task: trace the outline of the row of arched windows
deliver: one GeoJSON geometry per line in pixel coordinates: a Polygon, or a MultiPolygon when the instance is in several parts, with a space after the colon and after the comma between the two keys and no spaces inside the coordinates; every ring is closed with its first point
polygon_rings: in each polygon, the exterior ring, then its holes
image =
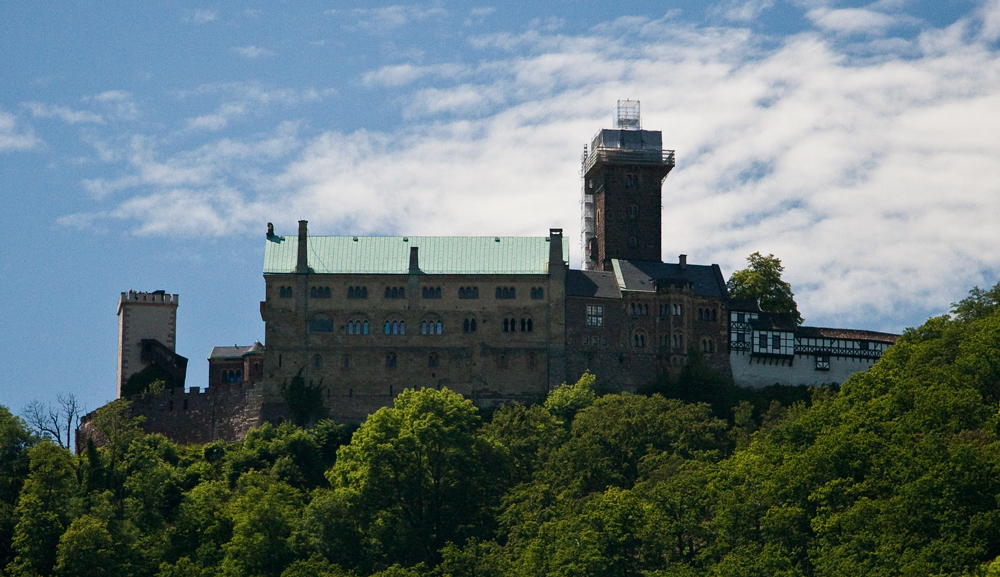
{"type": "Polygon", "coordinates": [[[698,320],[713,321],[717,321],[717,309],[699,308],[698,311],[698,320]]]}
{"type": "Polygon", "coordinates": [[[533,320],[529,317],[522,317],[519,324],[517,319],[513,317],[506,317],[503,321],[503,332],[518,332],[518,326],[521,332],[533,332],[533,320]]]}
{"type": "Polygon", "coordinates": [[[327,299],[331,298],[331,291],[330,287],[310,287],[310,298],[323,298],[327,299]]]}
{"type": "Polygon", "coordinates": [[[405,321],[389,321],[387,320],[384,325],[384,334],[389,335],[400,335],[405,334],[405,330],[406,326],[405,321]]]}
{"type": "Polygon", "coordinates": [[[426,335],[439,335],[443,333],[443,323],[440,321],[421,321],[421,334],[426,335]]]}
{"type": "Polygon", "coordinates": [[[354,334],[365,335],[369,334],[369,323],[366,319],[365,321],[349,321],[347,325],[347,334],[354,334]]]}
{"type": "Polygon", "coordinates": [[[516,299],[516,291],[515,287],[497,287],[495,299],[516,299]]]}
{"type": "Polygon", "coordinates": [[[644,316],[648,315],[648,304],[640,303],[631,303],[631,315],[644,316]]]}
{"type": "Polygon", "coordinates": [[[221,382],[242,382],[243,378],[242,371],[238,369],[236,370],[222,370],[221,375],[221,382]]]}
{"type": "Polygon", "coordinates": [[[441,287],[422,287],[422,299],[441,299],[441,287]]]}
{"type": "MultiPolygon", "coordinates": [[[[391,369],[395,369],[398,365],[398,357],[396,351],[390,351],[385,354],[384,367],[391,369]]],[[[441,359],[439,354],[435,352],[430,352],[427,357],[427,364],[428,368],[439,368],[441,364],[441,359]]],[[[316,354],[311,359],[311,366],[316,369],[322,369],[324,363],[322,355],[316,354]]],[[[341,359],[341,367],[345,370],[350,370],[353,364],[351,355],[344,355],[341,359]]],[[[508,359],[506,355],[502,354],[496,357],[497,367],[503,369],[508,368],[508,359]]],[[[534,368],[537,364],[537,355],[534,353],[529,353],[526,360],[527,367],[534,368]]],[[[353,397],[353,389],[349,392],[353,397]]],[[[327,390],[327,396],[329,399],[329,390],[327,390]]]]}
{"type": "Polygon", "coordinates": [[[293,292],[292,287],[288,286],[280,286],[279,289],[279,298],[293,298],[293,292]]]}
{"type": "Polygon", "coordinates": [[[479,294],[478,287],[460,287],[458,293],[459,299],[479,299],[479,294]]]}
{"type": "Polygon", "coordinates": [[[405,298],[405,287],[386,287],[385,292],[385,298],[390,299],[396,299],[405,298]]]}
{"type": "Polygon", "coordinates": [[[368,294],[367,287],[360,286],[358,287],[348,287],[348,299],[368,299],[368,294]]]}
{"type": "Polygon", "coordinates": [[[674,315],[675,316],[681,316],[683,312],[683,308],[681,304],[664,304],[659,305],[659,316],[663,317],[664,316],[674,315]]]}
{"type": "Polygon", "coordinates": [[[477,323],[475,317],[467,317],[463,322],[463,332],[466,333],[476,332],[477,323]]]}
{"type": "Polygon", "coordinates": [[[530,294],[531,299],[539,300],[544,298],[544,289],[541,287],[532,287],[530,294]]]}

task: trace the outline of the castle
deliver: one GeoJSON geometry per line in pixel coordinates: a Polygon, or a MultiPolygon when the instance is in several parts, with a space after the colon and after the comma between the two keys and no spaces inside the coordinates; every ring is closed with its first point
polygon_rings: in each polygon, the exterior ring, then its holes
{"type": "Polygon", "coordinates": [[[341,422],[359,422],[409,387],[449,387],[483,407],[539,401],[558,384],[574,381],[589,369],[608,390],[634,391],[657,380],[663,372],[678,373],[695,353],[709,366],[742,386],[840,383],[852,373],[870,368],[896,336],[877,332],[798,326],[788,315],[763,314],[755,302],[731,302],[720,266],[689,264],[684,254],[671,263],[661,261],[661,184],[674,167],[674,151],[662,149],[662,132],[641,129],[638,101],[618,101],[613,128],[598,131],[582,157],[582,270],[569,269],[569,244],[559,228],[539,237],[311,236],[303,219],[296,235],[277,235],[269,223],[264,250],[265,295],[259,310],[265,325],[265,345],[214,348],[211,354],[209,386],[184,392],[185,359],[173,353],[177,294],[123,292],[119,304],[119,395],[131,398],[133,414],[145,416],[145,428],[187,443],[237,439],[259,423],[292,418],[284,391],[296,378],[309,387],[330,417],[341,422]],[[135,394],[155,378],[166,382],[165,390],[135,394]]]}

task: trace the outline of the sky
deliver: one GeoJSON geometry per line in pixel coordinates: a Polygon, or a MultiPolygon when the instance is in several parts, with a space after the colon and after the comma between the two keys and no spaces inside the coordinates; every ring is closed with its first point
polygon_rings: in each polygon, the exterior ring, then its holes
{"type": "Polygon", "coordinates": [[[207,386],[207,357],[213,345],[247,345],[265,337],[259,311],[266,223],[273,222],[277,234],[295,234],[298,219],[308,220],[311,235],[543,235],[557,226],[572,240],[571,265],[579,267],[580,154],[595,132],[611,126],[611,109],[619,98],[640,100],[643,129],[659,130],[678,163],[663,185],[663,259],[720,265],[727,278],[755,251],[780,257],[807,325],[900,332],[944,312],[974,286],[991,287],[1000,275],[1000,0],[837,2],[823,0],[637,1],[557,0],[546,2],[377,4],[324,2],[7,2],[0,11],[0,223],[6,236],[0,256],[0,403],[17,413],[31,400],[54,404],[58,395],[73,393],[89,411],[115,398],[118,295],[129,289],[180,294],[176,352],[189,358],[187,385],[207,386]]]}

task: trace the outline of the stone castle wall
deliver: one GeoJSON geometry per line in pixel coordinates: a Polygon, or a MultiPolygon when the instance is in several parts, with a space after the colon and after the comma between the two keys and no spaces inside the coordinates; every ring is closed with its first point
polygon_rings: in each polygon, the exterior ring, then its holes
{"type": "MultiPolygon", "coordinates": [[[[261,387],[250,383],[226,383],[203,390],[194,386],[187,392],[178,388],[136,395],[126,398],[130,403],[130,417],[143,417],[141,428],[149,434],[161,434],[180,444],[201,444],[216,441],[236,442],[242,439],[250,429],[262,424],[262,406],[264,402],[261,387]]],[[[87,438],[92,438],[100,444],[103,439],[92,423],[99,410],[82,417],[77,437],[78,451],[85,447],[87,438]]]]}

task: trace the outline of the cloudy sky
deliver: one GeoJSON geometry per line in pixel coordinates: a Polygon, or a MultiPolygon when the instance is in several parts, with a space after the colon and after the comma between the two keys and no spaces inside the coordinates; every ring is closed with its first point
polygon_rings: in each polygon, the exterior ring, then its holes
{"type": "Polygon", "coordinates": [[[677,166],[663,185],[664,259],[686,252],[693,263],[719,263],[727,277],[755,250],[781,257],[806,323],[897,332],[942,312],[974,286],[993,286],[1000,263],[1000,0],[842,2],[762,0],[718,2],[557,0],[552,2],[365,4],[265,1],[241,3],[12,2],[4,6],[0,26],[0,199],[5,246],[0,255],[0,403],[16,411],[33,398],[52,403],[58,393],[74,392],[91,410],[114,397],[117,294],[128,289],[179,292],[178,353],[189,357],[188,385],[205,386],[211,346],[250,343],[264,336],[257,303],[263,297],[262,254],[267,221],[281,234],[294,234],[297,219],[309,219],[312,234],[540,235],[561,226],[573,240],[572,262],[579,265],[579,162],[583,146],[599,128],[610,126],[612,105],[621,97],[641,100],[643,128],[663,131],[664,146],[677,150],[677,166]]]}

